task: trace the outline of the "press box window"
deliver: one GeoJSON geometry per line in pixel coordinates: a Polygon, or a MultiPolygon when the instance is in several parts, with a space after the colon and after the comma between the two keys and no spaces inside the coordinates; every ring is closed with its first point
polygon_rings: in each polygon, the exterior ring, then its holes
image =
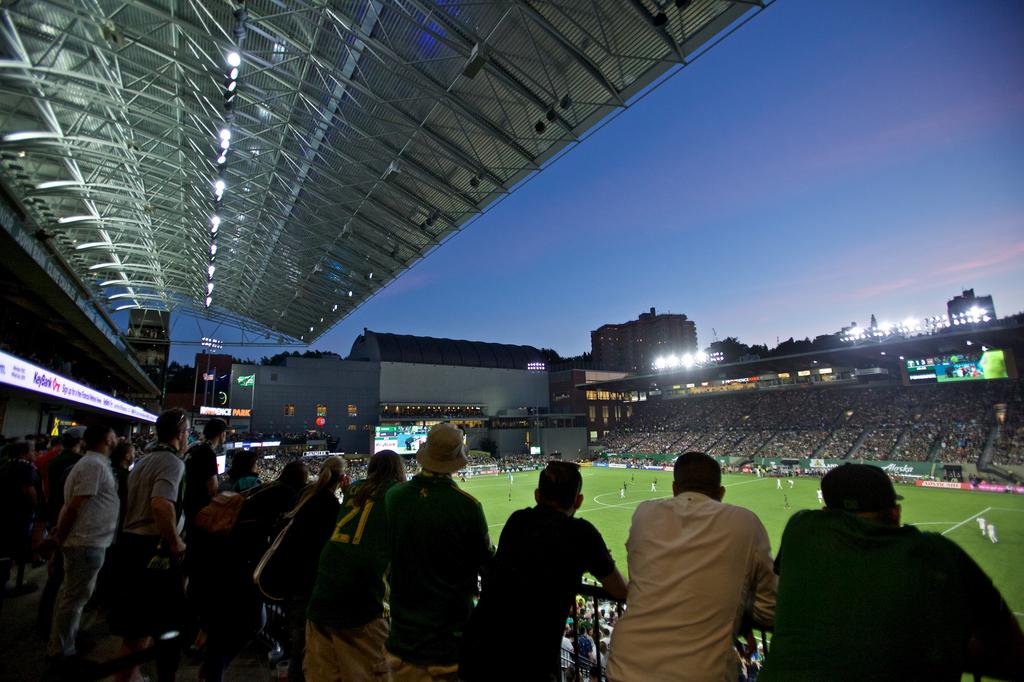
{"type": "Polygon", "coordinates": [[[322,404],[317,404],[316,409],[316,417],[327,417],[327,406],[322,404]]]}
{"type": "Polygon", "coordinates": [[[295,416],[295,404],[284,404],[284,416],[295,416]]]}
{"type": "Polygon", "coordinates": [[[354,417],[358,416],[358,409],[356,405],[352,404],[347,404],[347,413],[349,417],[354,417]]]}

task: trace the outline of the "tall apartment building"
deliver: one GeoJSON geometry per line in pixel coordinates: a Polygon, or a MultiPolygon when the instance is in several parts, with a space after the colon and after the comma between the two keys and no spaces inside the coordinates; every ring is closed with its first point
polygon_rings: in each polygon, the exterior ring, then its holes
{"type": "Polygon", "coordinates": [[[650,371],[656,358],[673,354],[680,355],[697,351],[697,335],[695,323],[684,314],[657,314],[654,307],[649,312],[640,314],[638,319],[620,324],[607,324],[591,332],[593,365],[597,369],[641,373],[650,371]]]}

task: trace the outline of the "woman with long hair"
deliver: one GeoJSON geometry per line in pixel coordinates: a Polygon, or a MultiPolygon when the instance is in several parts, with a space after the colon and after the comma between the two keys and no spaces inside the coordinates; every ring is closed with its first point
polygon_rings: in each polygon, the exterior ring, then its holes
{"type": "Polygon", "coordinates": [[[369,680],[374,679],[374,669],[382,667],[385,657],[385,642],[390,627],[384,617],[385,576],[390,560],[384,499],[389,489],[406,481],[403,461],[395,451],[386,450],[375,454],[370,460],[366,478],[355,483],[348,490],[332,534],[320,556],[316,580],[307,610],[305,668],[309,679],[369,680]]]}
{"type": "Polygon", "coordinates": [[[291,568],[288,572],[291,591],[285,598],[285,608],[289,631],[289,666],[288,679],[292,682],[303,681],[302,663],[305,646],[305,632],[306,610],[316,576],[319,557],[333,530],[340,506],[337,496],[338,488],[348,488],[351,481],[347,474],[347,462],[342,456],[330,456],[323,461],[316,481],[305,488],[296,505],[284,518],[292,522],[284,543],[278,551],[286,551],[291,568]]]}
{"type": "Polygon", "coordinates": [[[239,493],[254,487],[259,486],[261,482],[257,470],[256,452],[252,450],[236,449],[231,454],[229,468],[226,475],[227,479],[220,484],[218,491],[223,493],[228,491],[239,493]]]}

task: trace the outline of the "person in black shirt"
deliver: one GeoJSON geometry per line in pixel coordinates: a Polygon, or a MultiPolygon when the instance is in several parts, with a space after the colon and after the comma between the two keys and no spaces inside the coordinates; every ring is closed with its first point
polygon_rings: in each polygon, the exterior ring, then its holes
{"type": "Polygon", "coordinates": [[[186,523],[191,525],[200,509],[207,505],[217,493],[218,481],[218,471],[216,453],[224,444],[227,434],[227,422],[218,418],[214,418],[207,422],[203,429],[204,441],[193,445],[185,455],[185,489],[183,506],[186,523]]]}
{"type": "Polygon", "coordinates": [[[19,573],[18,588],[22,585],[25,563],[30,559],[34,525],[43,521],[39,512],[43,501],[41,478],[34,463],[36,454],[31,442],[16,442],[8,448],[9,460],[0,466],[0,581],[0,591],[4,590],[12,567],[17,564],[19,573]]]}
{"type": "Polygon", "coordinates": [[[593,574],[615,599],[626,600],[626,585],[597,529],[586,520],[573,518],[582,503],[582,478],[576,463],[551,461],[541,473],[535,495],[537,506],[514,512],[507,521],[501,535],[492,573],[484,578],[482,594],[465,633],[459,672],[461,679],[471,682],[479,680],[557,680],[560,672],[560,646],[565,623],[584,571],[593,574]],[[509,613],[517,613],[516,657],[513,665],[494,665],[493,633],[506,631],[509,613]]]}

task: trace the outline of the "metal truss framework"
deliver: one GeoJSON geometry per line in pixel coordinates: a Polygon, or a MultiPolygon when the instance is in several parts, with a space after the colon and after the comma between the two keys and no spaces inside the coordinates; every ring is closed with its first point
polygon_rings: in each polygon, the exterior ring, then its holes
{"type": "Polygon", "coordinates": [[[672,69],[690,59],[769,3],[721,0],[253,0],[242,4],[227,0],[31,0],[2,11],[0,46],[0,179],[107,308],[193,309],[196,314],[308,342],[319,336],[465,224],[672,69]],[[222,215],[215,304],[205,311],[208,234],[217,132],[223,123],[224,59],[237,48],[233,12],[244,5],[247,19],[222,215]]]}

